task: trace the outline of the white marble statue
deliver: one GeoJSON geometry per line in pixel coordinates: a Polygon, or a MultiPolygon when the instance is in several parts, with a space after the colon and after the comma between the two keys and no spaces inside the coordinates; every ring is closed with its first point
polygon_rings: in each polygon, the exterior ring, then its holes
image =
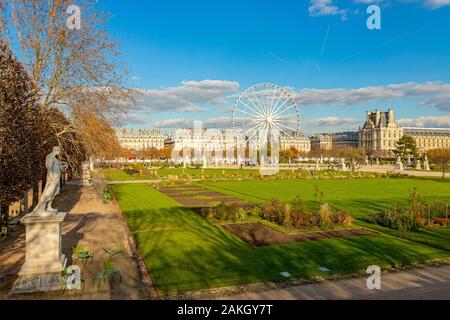
{"type": "Polygon", "coordinates": [[[420,170],[422,168],[421,165],[421,160],[417,159],[419,160],[416,160],[416,162],[415,169],[420,170]]]}
{"type": "Polygon", "coordinates": [[[411,166],[412,164],[411,157],[408,156],[407,162],[407,166],[411,166]]]}
{"type": "Polygon", "coordinates": [[[425,155],[424,162],[423,161],[423,166],[424,170],[429,171],[431,170],[430,167],[427,155],[425,155]]]}
{"type": "Polygon", "coordinates": [[[66,170],[68,168],[68,164],[64,162],[60,162],[56,157],[60,154],[61,148],[56,146],[51,153],[47,155],[46,160],[47,176],[46,180],[46,184],[38,203],[36,207],[31,214],[34,216],[52,216],[59,210],[52,208],[52,201],[54,200],[55,196],[59,194],[60,188],[61,172],[66,170]]]}
{"type": "Polygon", "coordinates": [[[395,166],[395,170],[399,171],[403,171],[404,169],[403,163],[402,163],[400,155],[399,157],[398,155],[397,160],[395,166]]]}
{"type": "Polygon", "coordinates": [[[340,166],[342,171],[346,171],[347,169],[346,163],[344,158],[341,158],[341,164],[340,166]]]}

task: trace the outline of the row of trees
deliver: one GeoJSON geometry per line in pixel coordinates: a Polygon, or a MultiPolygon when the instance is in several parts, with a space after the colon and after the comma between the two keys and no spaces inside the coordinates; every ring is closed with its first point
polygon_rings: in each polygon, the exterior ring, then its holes
{"type": "MultiPolygon", "coordinates": [[[[394,154],[404,160],[410,158],[417,159],[421,157],[420,152],[417,146],[416,142],[414,138],[410,136],[404,136],[397,142],[396,149],[394,150],[394,154]]],[[[441,148],[437,149],[432,149],[427,151],[426,154],[431,162],[439,167],[442,173],[442,178],[445,179],[446,173],[450,164],[450,149],[441,148]]]]}
{"type": "Polygon", "coordinates": [[[134,103],[134,91],[124,87],[126,72],[118,59],[120,55],[116,43],[109,38],[107,31],[108,14],[104,13],[96,0],[80,0],[76,3],[81,9],[83,18],[80,30],[69,30],[66,26],[67,15],[66,10],[72,1],[65,0],[45,1],[23,0],[0,0],[0,71],[1,75],[0,98],[0,204],[1,212],[0,227],[5,228],[8,220],[7,207],[21,197],[25,191],[32,187],[36,198],[40,178],[45,176],[44,159],[54,145],[59,145],[63,151],[62,156],[69,164],[70,172],[76,174],[82,161],[94,156],[108,158],[116,156],[121,150],[112,126],[120,123],[120,118],[126,108],[134,103]]]}
{"type": "Polygon", "coordinates": [[[164,160],[171,159],[172,155],[172,150],[174,149],[170,146],[166,146],[164,149],[150,148],[144,150],[140,150],[140,151],[122,148],[120,153],[121,157],[127,158],[132,159],[130,158],[137,159],[155,159],[164,160]]]}

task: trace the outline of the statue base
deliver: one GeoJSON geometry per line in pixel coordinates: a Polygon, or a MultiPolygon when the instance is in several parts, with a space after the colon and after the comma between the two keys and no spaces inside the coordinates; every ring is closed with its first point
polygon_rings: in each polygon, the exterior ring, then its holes
{"type": "Polygon", "coordinates": [[[38,215],[29,214],[20,220],[26,227],[26,253],[25,262],[19,273],[19,277],[9,294],[39,292],[51,291],[61,289],[61,273],[65,268],[67,259],[62,252],[61,229],[61,225],[67,213],[65,212],[48,212],[38,215]]]}
{"type": "Polygon", "coordinates": [[[19,276],[19,277],[14,284],[13,287],[9,293],[9,295],[36,293],[56,291],[63,289],[64,284],[61,273],[49,273],[45,274],[39,274],[23,276],[19,276]]]}
{"type": "Polygon", "coordinates": [[[260,167],[259,171],[261,176],[272,176],[276,175],[279,171],[279,167],[275,167],[265,166],[264,167],[260,167]]]}
{"type": "Polygon", "coordinates": [[[402,163],[396,163],[394,169],[394,170],[398,172],[402,172],[404,171],[404,167],[402,163]]]}

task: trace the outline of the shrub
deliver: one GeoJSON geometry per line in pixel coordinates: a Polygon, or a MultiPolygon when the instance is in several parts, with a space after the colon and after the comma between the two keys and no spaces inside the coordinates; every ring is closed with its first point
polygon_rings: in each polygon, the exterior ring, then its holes
{"type": "Polygon", "coordinates": [[[256,207],[251,208],[249,212],[247,213],[250,215],[256,217],[260,217],[262,214],[262,209],[260,207],[254,206],[256,207]]]}
{"type": "Polygon", "coordinates": [[[127,174],[132,176],[137,175],[141,172],[140,171],[136,169],[132,169],[129,168],[122,170],[127,174]]]}
{"type": "Polygon", "coordinates": [[[262,211],[261,217],[271,222],[273,222],[282,226],[283,204],[280,200],[276,199],[273,199],[269,204],[261,207],[262,211]]]}
{"type": "Polygon", "coordinates": [[[433,219],[440,218],[448,218],[448,212],[450,208],[449,204],[446,202],[441,200],[437,200],[430,205],[431,216],[433,219]]]}
{"type": "Polygon", "coordinates": [[[332,213],[331,218],[332,223],[337,224],[335,225],[350,226],[352,225],[352,216],[341,211],[336,211],[338,212],[332,213]]]}
{"type": "Polygon", "coordinates": [[[417,231],[420,229],[421,225],[420,221],[406,211],[401,209],[397,209],[393,210],[389,209],[384,212],[379,212],[371,215],[371,220],[375,223],[385,227],[400,231],[417,231]]]}
{"type": "Polygon", "coordinates": [[[246,210],[240,207],[235,210],[235,211],[237,214],[237,219],[240,220],[246,220],[248,217],[246,210]]]}
{"type": "Polygon", "coordinates": [[[436,223],[442,226],[448,226],[446,225],[450,224],[450,219],[448,218],[437,218],[436,220],[435,218],[435,223],[436,223]]]}
{"type": "Polygon", "coordinates": [[[423,227],[435,227],[434,222],[440,218],[448,218],[448,203],[439,200],[432,202],[427,201],[417,192],[417,188],[415,187],[410,191],[409,204],[406,208],[398,208],[396,206],[383,212],[379,212],[372,214],[370,220],[375,223],[395,230],[412,231],[416,231],[423,227]]]}
{"type": "Polygon", "coordinates": [[[309,224],[310,216],[309,210],[305,202],[298,197],[291,201],[291,209],[292,207],[291,217],[292,225],[295,227],[307,226],[309,224]]]}
{"type": "Polygon", "coordinates": [[[233,204],[229,205],[222,201],[217,207],[213,208],[202,208],[200,215],[206,219],[210,221],[214,219],[221,221],[231,221],[246,220],[248,217],[246,210],[233,204]]]}
{"type": "Polygon", "coordinates": [[[291,214],[291,207],[287,202],[285,205],[284,203],[282,214],[283,212],[282,219],[282,225],[288,227],[289,227],[292,225],[291,214]]]}
{"type": "Polygon", "coordinates": [[[318,226],[322,227],[326,227],[331,225],[330,213],[331,211],[329,206],[330,205],[326,203],[321,205],[319,210],[318,213],[318,218],[319,218],[318,222],[318,226]]]}
{"type": "Polygon", "coordinates": [[[201,211],[201,216],[209,221],[213,220],[215,218],[215,214],[213,208],[202,208],[201,211]]]}
{"type": "Polygon", "coordinates": [[[229,216],[227,212],[227,207],[226,203],[222,201],[215,209],[215,213],[214,216],[216,219],[226,221],[229,216]]]}

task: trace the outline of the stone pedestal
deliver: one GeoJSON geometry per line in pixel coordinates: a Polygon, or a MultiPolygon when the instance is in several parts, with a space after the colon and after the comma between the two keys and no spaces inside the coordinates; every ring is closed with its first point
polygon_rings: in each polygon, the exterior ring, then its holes
{"type": "Polygon", "coordinates": [[[415,169],[418,170],[422,169],[421,165],[421,161],[419,160],[416,161],[415,169]]]}
{"type": "Polygon", "coordinates": [[[395,171],[399,172],[403,172],[404,168],[403,163],[401,161],[397,161],[394,168],[395,168],[395,171]]]}
{"type": "Polygon", "coordinates": [[[21,221],[26,227],[26,253],[25,262],[20,271],[18,280],[16,281],[10,294],[38,292],[52,291],[61,289],[61,272],[65,269],[66,263],[66,258],[62,252],[61,229],[61,224],[66,216],[66,212],[57,212],[50,216],[40,216],[26,215],[21,221]]]}
{"type": "Polygon", "coordinates": [[[262,167],[260,167],[260,175],[263,176],[271,176],[276,175],[279,171],[279,167],[277,166],[272,166],[266,165],[262,167]]]}
{"type": "Polygon", "coordinates": [[[315,168],[316,171],[320,171],[321,169],[319,161],[320,160],[316,161],[315,168]]]}
{"type": "Polygon", "coordinates": [[[429,163],[427,156],[425,156],[424,162],[423,164],[424,170],[429,171],[431,171],[429,163]]]}
{"type": "Polygon", "coordinates": [[[340,168],[341,171],[347,171],[347,166],[345,160],[346,159],[341,159],[340,168]]]}

